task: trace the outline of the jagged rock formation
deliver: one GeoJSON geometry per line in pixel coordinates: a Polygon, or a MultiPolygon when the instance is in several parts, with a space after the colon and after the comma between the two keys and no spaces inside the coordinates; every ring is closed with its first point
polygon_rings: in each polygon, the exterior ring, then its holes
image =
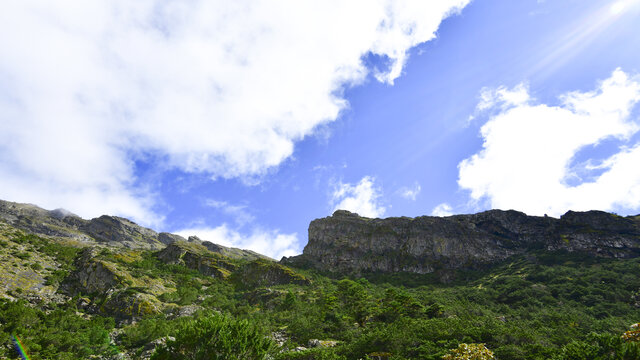
{"type": "Polygon", "coordinates": [[[119,217],[103,215],[98,218],[92,219],[80,229],[96,240],[100,242],[111,243],[116,243],[128,248],[138,248],[159,249],[164,246],[158,239],[158,234],[154,231],[150,229],[142,227],[127,219],[119,217]]]}
{"type": "Polygon", "coordinates": [[[242,287],[247,287],[251,288],[255,287],[288,284],[308,285],[312,282],[304,276],[283,265],[270,261],[262,259],[258,259],[246,264],[233,274],[233,280],[242,287]]]}
{"type": "Polygon", "coordinates": [[[471,215],[458,215],[446,217],[433,217],[369,219],[347,211],[339,210],[329,217],[312,221],[309,227],[309,240],[302,255],[283,259],[281,263],[300,266],[310,266],[324,271],[341,272],[353,272],[368,271],[428,273],[441,269],[471,268],[484,264],[490,264],[533,249],[561,250],[585,252],[597,256],[621,258],[634,257],[640,255],[640,216],[624,217],[599,211],[577,212],[569,211],[560,218],[528,216],[522,212],[493,210],[471,215]]]}
{"type": "Polygon", "coordinates": [[[0,222],[4,222],[14,227],[37,235],[70,239],[88,245],[100,244],[109,246],[133,249],[140,249],[159,250],[170,244],[179,241],[185,241],[201,244],[212,252],[231,258],[246,260],[265,259],[274,260],[268,257],[249,250],[227,247],[202,240],[195,236],[191,236],[186,240],[182,236],[165,232],[158,233],[151,229],[143,227],[127,219],[121,217],[104,215],[90,220],[86,220],[64,209],[46,210],[34,205],[17,203],[0,200],[0,222]]]}
{"type": "Polygon", "coordinates": [[[97,258],[99,248],[85,248],[75,262],[76,269],[66,281],[73,287],[70,292],[73,294],[80,293],[105,293],[117,288],[124,287],[130,276],[118,269],[115,264],[97,258]]]}
{"type": "Polygon", "coordinates": [[[155,250],[163,248],[164,244],[159,241],[157,232],[140,226],[125,218],[104,215],[90,220],[83,219],[63,209],[48,211],[31,204],[22,204],[4,201],[0,200],[0,219],[17,228],[34,234],[54,237],[67,238],[87,244],[101,243],[109,246],[155,250]]]}
{"type": "Polygon", "coordinates": [[[138,318],[149,315],[153,315],[161,313],[164,309],[164,305],[154,296],[150,294],[133,292],[127,289],[110,294],[100,309],[100,312],[113,315],[117,318],[138,318]]]}
{"type": "Polygon", "coordinates": [[[196,270],[205,275],[223,278],[226,278],[232,271],[236,269],[235,265],[223,257],[209,251],[203,246],[194,242],[177,241],[169,245],[157,254],[159,259],[166,263],[173,264],[180,264],[192,269],[196,270]]]}
{"type": "MultiPolygon", "coordinates": [[[[186,241],[190,243],[195,243],[203,246],[212,252],[227,257],[234,259],[253,261],[251,260],[262,259],[274,261],[275,260],[266,256],[250,250],[228,247],[213,243],[212,242],[200,239],[198,236],[189,236],[186,241]]],[[[180,237],[181,241],[185,238],[180,237]]],[[[170,234],[174,236],[179,236],[177,235],[170,234]]]]}
{"type": "Polygon", "coordinates": [[[158,234],[158,240],[162,243],[166,245],[168,245],[174,242],[179,241],[186,241],[182,236],[175,234],[164,232],[162,232],[158,234]]]}

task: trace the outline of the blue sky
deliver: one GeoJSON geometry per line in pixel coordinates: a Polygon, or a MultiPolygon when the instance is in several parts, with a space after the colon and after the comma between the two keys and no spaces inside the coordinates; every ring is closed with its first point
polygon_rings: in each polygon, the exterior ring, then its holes
{"type": "Polygon", "coordinates": [[[456,0],[425,2],[233,2],[188,2],[147,0],[136,3],[112,1],[66,3],[64,7],[25,1],[7,6],[0,20],[0,199],[34,203],[49,209],[62,207],[87,218],[106,213],[128,217],[146,226],[254,250],[276,257],[300,253],[306,242],[308,222],[343,208],[371,217],[439,215],[476,212],[492,208],[520,210],[533,215],[559,216],[568,210],[600,209],[625,214],[640,214],[640,1],[636,0],[596,1],[554,0],[456,0]]]}

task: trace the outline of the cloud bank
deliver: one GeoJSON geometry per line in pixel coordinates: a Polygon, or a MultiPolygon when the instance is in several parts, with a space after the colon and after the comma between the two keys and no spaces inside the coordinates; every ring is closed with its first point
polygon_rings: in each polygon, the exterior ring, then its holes
{"type": "Polygon", "coordinates": [[[599,209],[613,211],[617,209],[640,209],[640,145],[631,138],[640,130],[638,115],[634,110],[640,101],[640,78],[616,69],[609,78],[599,83],[595,90],[587,92],[570,92],[560,97],[560,104],[556,106],[537,104],[530,98],[528,90],[522,85],[512,90],[500,88],[495,91],[484,90],[478,109],[495,111],[480,131],[484,141],[482,150],[459,164],[459,186],[470,191],[471,198],[477,201],[487,200],[491,208],[516,209],[538,215],[547,214],[557,216],[570,209],[575,210],[599,209]],[[604,151],[602,144],[607,141],[617,144],[612,155],[604,151]]]}
{"type": "Polygon", "coordinates": [[[157,166],[227,178],[259,175],[290,157],[296,143],[319,127],[336,119],[347,104],[341,93],[344,88],[362,83],[370,72],[380,81],[391,84],[401,73],[411,47],[434,38],[441,20],[463,8],[470,0],[424,1],[325,1],[321,2],[219,1],[73,1],[62,4],[26,0],[5,4],[0,16],[0,198],[34,202],[46,207],[65,207],[88,218],[105,212],[131,217],[146,225],[160,221],[151,209],[153,192],[136,178],[136,162],[151,156],[157,166]],[[388,68],[368,69],[361,59],[370,53],[387,60],[388,68]]]}

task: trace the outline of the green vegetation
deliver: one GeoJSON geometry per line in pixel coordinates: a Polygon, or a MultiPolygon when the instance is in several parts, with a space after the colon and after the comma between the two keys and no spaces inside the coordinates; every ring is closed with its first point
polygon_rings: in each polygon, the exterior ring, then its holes
{"type": "Polygon", "coordinates": [[[221,315],[215,315],[198,318],[194,320],[182,322],[176,332],[175,339],[167,341],[165,345],[159,346],[151,360],[173,359],[178,360],[255,360],[262,359],[273,350],[274,344],[267,336],[263,329],[258,328],[245,320],[237,320],[221,315]]]}
{"type": "MultiPolygon", "coordinates": [[[[80,359],[126,352],[135,358],[153,351],[152,343],[158,344],[153,359],[263,359],[267,355],[276,360],[419,359],[555,359],[623,360],[640,359],[640,329],[629,326],[640,321],[640,259],[603,259],[567,253],[534,252],[482,270],[450,272],[445,278],[453,280],[445,285],[439,281],[440,274],[369,274],[362,278],[347,277],[335,278],[304,269],[293,269],[264,260],[250,261],[215,257],[217,262],[230,269],[230,277],[208,275],[180,264],[168,264],[158,259],[158,252],[120,249],[103,249],[94,258],[126,274],[128,281],[124,286],[105,293],[78,294],[56,301],[28,302],[20,297],[34,292],[21,285],[4,292],[18,300],[0,300],[0,358],[17,358],[11,342],[11,334],[19,336],[33,359],[80,359]],[[293,348],[319,346],[296,352],[293,348]]],[[[30,235],[17,234],[3,237],[0,244],[7,258],[20,268],[5,265],[3,272],[44,273],[43,282],[64,294],[73,272],[80,249],[30,235]]]]}
{"type": "Polygon", "coordinates": [[[11,302],[0,298],[0,339],[2,346],[0,346],[0,358],[18,358],[10,339],[12,334],[17,335],[27,347],[31,359],[65,359],[73,360],[87,358],[91,355],[101,354],[106,355],[117,353],[117,349],[110,344],[109,332],[114,326],[114,320],[109,317],[95,316],[89,319],[78,316],[71,306],[60,306],[50,305],[54,308],[46,311],[30,307],[29,304],[22,300],[11,302]]]}

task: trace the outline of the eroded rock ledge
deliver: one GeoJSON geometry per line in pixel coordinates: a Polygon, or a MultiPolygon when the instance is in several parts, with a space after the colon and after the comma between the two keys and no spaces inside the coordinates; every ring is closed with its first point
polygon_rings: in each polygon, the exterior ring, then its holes
{"type": "Polygon", "coordinates": [[[323,271],[342,272],[357,272],[366,271],[428,273],[441,269],[473,268],[480,265],[493,263],[535,249],[578,251],[604,257],[626,258],[640,255],[640,216],[623,217],[600,211],[576,212],[570,211],[559,218],[530,216],[516,211],[492,210],[476,214],[441,217],[424,216],[415,218],[404,217],[380,219],[366,218],[347,211],[338,210],[332,216],[312,221],[309,227],[309,240],[302,255],[282,259],[283,264],[312,267],[323,271]]]}

